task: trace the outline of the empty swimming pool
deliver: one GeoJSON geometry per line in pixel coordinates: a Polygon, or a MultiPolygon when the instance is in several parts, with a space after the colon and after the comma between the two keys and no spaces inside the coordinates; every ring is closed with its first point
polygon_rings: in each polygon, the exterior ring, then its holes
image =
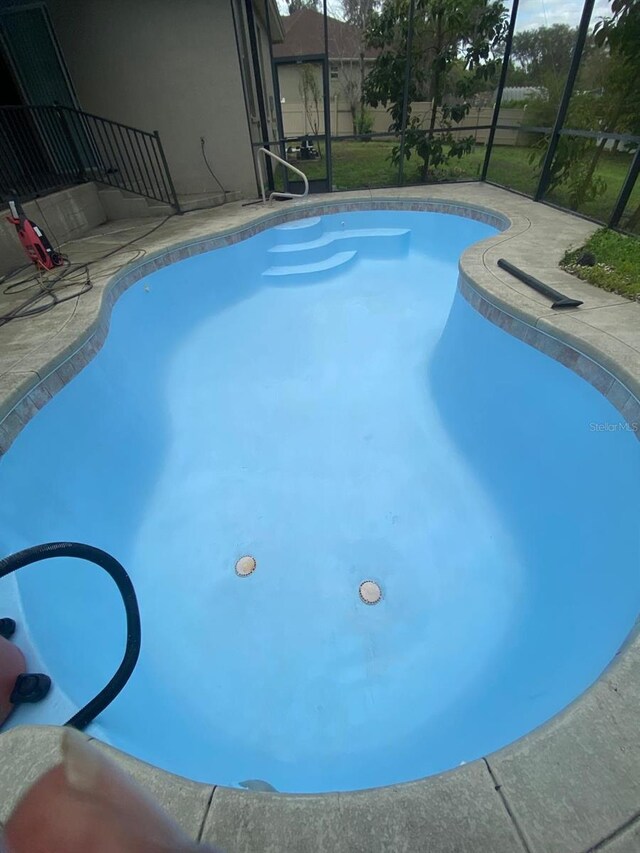
{"type": "MultiPolygon", "coordinates": [[[[264,231],[242,242],[168,266],[139,281],[115,304],[108,339],[97,357],[25,427],[0,463],[0,533],[2,554],[50,539],[85,541],[111,552],[127,567],[137,589],[143,625],[142,657],[129,684],[92,730],[126,751],[176,773],[229,786],[259,779],[281,791],[347,790],[406,781],[458,766],[521,737],[567,705],[596,679],[624,641],[638,612],[640,444],[604,397],[568,369],[488,322],[456,291],[458,258],[465,247],[496,232],[490,226],[458,216],[403,211],[362,211],[307,218],[264,231]]],[[[0,583],[1,615],[16,615],[34,660],[55,680],[56,692],[38,707],[20,710],[14,721],[60,722],[105,684],[120,659],[125,631],[121,603],[109,580],[77,560],[30,568],[0,583]]]]}

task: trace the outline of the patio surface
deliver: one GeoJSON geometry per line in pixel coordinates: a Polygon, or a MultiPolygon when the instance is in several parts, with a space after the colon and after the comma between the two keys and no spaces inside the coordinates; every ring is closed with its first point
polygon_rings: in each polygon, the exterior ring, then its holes
{"type": "MultiPolygon", "coordinates": [[[[581,853],[592,850],[623,853],[640,850],[640,641],[636,630],[595,685],[553,720],[505,749],[449,772],[416,782],[362,792],[316,795],[254,793],[216,786],[198,784],[160,771],[108,747],[100,745],[131,773],[195,839],[215,844],[228,853],[274,853],[283,851],[357,853],[433,851],[437,853],[507,853],[581,853]]],[[[113,221],[62,247],[75,263],[89,262],[120,246],[122,250],[91,265],[93,290],[42,315],[0,326],[0,453],[5,451],[26,421],[95,355],[107,334],[110,308],[120,292],[144,275],[172,261],[237,239],[271,224],[302,215],[367,203],[398,207],[401,203],[460,212],[471,205],[479,219],[496,213],[511,220],[508,229],[465,250],[461,260],[460,290],[473,306],[494,323],[567,365],[605,394],[629,424],[640,424],[640,305],[577,280],[557,268],[565,249],[581,244],[598,226],[490,185],[466,184],[333,194],[273,207],[231,205],[162,220],[113,221]],[[496,259],[503,256],[568,295],[584,300],[582,307],[553,312],[548,300],[496,267],[496,259]]],[[[22,792],[43,771],[60,760],[61,728],[23,727],[0,735],[0,821],[5,821],[22,792]]],[[[0,314],[9,311],[25,296],[0,296],[0,314]]]]}

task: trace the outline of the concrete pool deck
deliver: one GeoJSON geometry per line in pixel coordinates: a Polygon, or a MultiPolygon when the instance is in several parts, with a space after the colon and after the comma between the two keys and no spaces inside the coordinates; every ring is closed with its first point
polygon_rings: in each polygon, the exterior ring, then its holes
{"type": "MultiPolygon", "coordinates": [[[[361,792],[317,795],[253,793],[215,786],[215,767],[208,786],[172,776],[103,745],[194,837],[231,853],[290,851],[438,851],[569,853],[592,850],[622,853],[640,850],[640,642],[636,631],[601,678],[582,696],[550,722],[506,748],[450,772],[411,783],[361,792]]],[[[562,272],[557,265],[567,247],[580,245],[598,226],[490,185],[466,184],[334,194],[271,208],[236,204],[159,221],[109,222],[63,248],[74,262],[90,262],[136,238],[136,242],[90,268],[94,290],[41,315],[0,327],[0,453],[6,450],[23,425],[97,353],[107,333],[110,309],[120,292],[157,267],[248,235],[279,221],[352,206],[413,206],[470,215],[508,228],[466,250],[461,260],[460,290],[475,308],[496,324],[565,364],[595,386],[621,413],[620,425],[640,423],[640,304],[599,290],[562,272]],[[549,301],[495,266],[501,256],[585,304],[576,309],[552,310],[549,301]]],[[[5,821],[19,796],[38,775],[60,760],[61,728],[25,727],[0,734],[0,821],[5,821]]],[[[0,314],[12,309],[23,296],[1,296],[0,314]]]]}

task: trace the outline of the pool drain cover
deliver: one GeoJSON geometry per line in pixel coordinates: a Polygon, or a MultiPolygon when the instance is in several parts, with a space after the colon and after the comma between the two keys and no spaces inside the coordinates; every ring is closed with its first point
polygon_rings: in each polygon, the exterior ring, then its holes
{"type": "Polygon", "coordinates": [[[239,558],[235,565],[235,571],[238,576],[245,577],[253,573],[256,567],[256,561],[253,556],[246,555],[239,558]]]}
{"type": "Polygon", "coordinates": [[[367,580],[362,583],[359,588],[360,599],[366,604],[371,605],[379,603],[382,596],[380,586],[374,581],[367,580]]]}

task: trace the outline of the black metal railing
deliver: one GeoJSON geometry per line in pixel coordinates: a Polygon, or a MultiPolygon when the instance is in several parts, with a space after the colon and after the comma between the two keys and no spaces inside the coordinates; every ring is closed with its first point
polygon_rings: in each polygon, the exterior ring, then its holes
{"type": "Polygon", "coordinates": [[[179,204],[158,131],[148,132],[72,108],[57,106],[0,106],[0,202],[15,198],[25,200],[65,187],[88,181],[95,181],[171,205],[179,212],[179,204]]]}

